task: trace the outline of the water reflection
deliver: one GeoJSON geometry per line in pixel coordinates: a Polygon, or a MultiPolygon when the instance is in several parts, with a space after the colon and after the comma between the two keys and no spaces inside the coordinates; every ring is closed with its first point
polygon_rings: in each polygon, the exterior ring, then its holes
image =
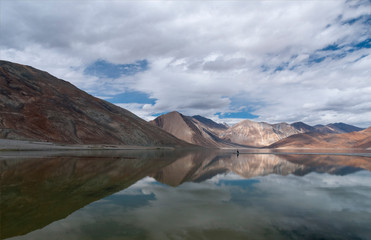
{"type": "Polygon", "coordinates": [[[167,165],[181,154],[170,151],[164,152],[160,151],[124,152],[97,152],[77,152],[72,156],[64,156],[66,152],[62,153],[62,156],[50,156],[34,158],[16,158],[12,157],[0,159],[1,173],[1,238],[4,238],[24,234],[44,226],[54,221],[64,218],[73,212],[92,202],[112,194],[128,187],[139,180],[167,165]]]}
{"type": "Polygon", "coordinates": [[[224,152],[197,152],[167,151],[119,152],[110,153],[79,154],[75,156],[57,156],[28,159],[1,159],[1,239],[21,235],[13,239],[49,239],[52,233],[54,239],[244,239],[248,237],[254,239],[368,239],[371,235],[371,173],[363,169],[370,169],[371,158],[356,156],[243,154],[238,156],[224,152]]]}
{"type": "Polygon", "coordinates": [[[244,178],[250,178],[258,176],[263,176],[271,174],[287,175],[292,174],[301,176],[313,172],[337,174],[342,175],[352,173],[364,169],[371,170],[371,163],[370,158],[359,156],[327,155],[305,154],[282,154],[278,155],[266,154],[242,154],[238,155],[224,152],[189,152],[186,156],[179,158],[172,163],[162,169],[151,176],[157,180],[168,185],[175,186],[188,181],[201,182],[218,174],[233,172],[244,178]]]}

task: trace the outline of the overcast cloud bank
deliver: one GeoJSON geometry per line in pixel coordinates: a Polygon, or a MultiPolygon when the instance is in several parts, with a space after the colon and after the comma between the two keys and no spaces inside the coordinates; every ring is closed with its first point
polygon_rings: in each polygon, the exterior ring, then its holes
{"type": "Polygon", "coordinates": [[[0,8],[0,53],[2,59],[29,65],[45,70],[58,77],[67,80],[93,95],[104,98],[130,110],[148,120],[161,113],[176,110],[188,115],[198,114],[220,121],[237,122],[229,116],[240,118],[256,116],[255,121],[286,122],[303,121],[310,124],[321,124],[341,121],[363,127],[371,126],[371,5],[370,1],[224,1],[209,2],[183,1],[179,2],[163,1],[88,1],[18,1],[2,0],[0,8]],[[136,98],[125,98],[125,94],[139,93],[136,98]],[[108,70],[100,69],[98,64],[104,62],[108,70]]]}

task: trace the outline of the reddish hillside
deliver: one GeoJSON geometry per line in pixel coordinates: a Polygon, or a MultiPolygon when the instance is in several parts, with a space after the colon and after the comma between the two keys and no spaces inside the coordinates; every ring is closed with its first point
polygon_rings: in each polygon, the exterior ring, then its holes
{"type": "Polygon", "coordinates": [[[47,141],[63,143],[96,144],[118,144],[151,146],[155,145],[168,146],[187,146],[189,145],[160,129],[151,125],[128,111],[105,101],[94,97],[79,89],[68,82],[59,79],[47,73],[28,66],[13,63],[0,60],[0,138],[13,139],[24,139],[47,141]]]}
{"type": "Polygon", "coordinates": [[[269,146],[271,148],[362,148],[364,149],[371,148],[371,127],[364,130],[357,132],[353,132],[341,134],[331,134],[309,133],[297,134],[281,140],[269,146]]]}

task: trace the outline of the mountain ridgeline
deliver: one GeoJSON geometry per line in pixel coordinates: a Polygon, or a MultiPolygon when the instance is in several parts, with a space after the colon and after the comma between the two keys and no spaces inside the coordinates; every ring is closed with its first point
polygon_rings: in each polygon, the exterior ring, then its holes
{"type": "Polygon", "coordinates": [[[293,135],[281,140],[276,142],[268,147],[273,148],[287,148],[285,149],[294,148],[311,148],[315,149],[326,148],[342,148],[355,149],[353,148],[362,149],[371,149],[371,127],[364,130],[346,133],[338,134],[329,134],[314,132],[293,135]]]}
{"type": "Polygon", "coordinates": [[[249,120],[244,120],[230,127],[226,125],[217,123],[209,119],[199,116],[186,116],[178,112],[171,112],[160,116],[149,122],[159,127],[179,138],[189,143],[206,147],[260,147],[283,148],[370,148],[371,144],[366,140],[370,137],[367,130],[343,123],[336,123],[318,126],[311,126],[301,122],[296,122],[291,124],[285,123],[271,124],[263,122],[257,122],[249,120]],[[357,144],[349,144],[353,141],[357,141],[357,144]],[[349,142],[345,139],[350,137],[349,142]],[[343,133],[353,133],[347,135],[343,133]]]}
{"type": "Polygon", "coordinates": [[[244,120],[232,126],[215,122],[210,119],[200,116],[187,116],[175,111],[162,115],[151,121],[147,122],[130,112],[106,101],[96,98],[77,88],[68,82],[57,78],[48,73],[29,66],[4,61],[0,61],[0,139],[44,141],[67,144],[97,144],[186,147],[227,148],[252,147],[297,148],[371,148],[371,134],[370,128],[365,130],[354,126],[341,123],[311,126],[301,122],[291,124],[285,123],[272,124],[248,120],[244,120]]]}

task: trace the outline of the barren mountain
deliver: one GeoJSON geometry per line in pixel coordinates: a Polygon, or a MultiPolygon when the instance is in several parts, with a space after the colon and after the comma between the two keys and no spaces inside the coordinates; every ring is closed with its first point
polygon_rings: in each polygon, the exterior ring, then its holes
{"type": "Polygon", "coordinates": [[[271,144],[279,140],[287,137],[294,134],[300,133],[301,131],[287,123],[271,124],[266,123],[262,122],[256,122],[249,120],[245,120],[238,123],[224,132],[219,135],[220,138],[225,140],[231,142],[243,145],[258,147],[266,146],[271,144]]]}
{"type": "Polygon", "coordinates": [[[332,124],[322,125],[318,125],[314,126],[316,132],[323,133],[349,133],[351,132],[364,130],[365,129],[361,128],[351,125],[343,123],[330,123],[332,124]]]}
{"type": "Polygon", "coordinates": [[[364,149],[371,148],[371,127],[361,131],[339,134],[310,133],[297,134],[281,140],[269,146],[271,148],[362,148],[364,149]]]}
{"type": "Polygon", "coordinates": [[[302,122],[294,122],[296,123],[292,123],[291,126],[295,128],[300,132],[304,133],[305,132],[316,132],[316,129],[313,127],[302,122]]]}
{"type": "Polygon", "coordinates": [[[149,122],[152,124],[161,128],[170,133],[178,138],[190,143],[206,147],[215,147],[213,148],[229,146],[234,144],[229,144],[218,138],[217,135],[221,134],[227,127],[221,124],[218,124],[209,119],[199,116],[192,117],[186,116],[174,111],[160,116],[149,122]]]}
{"type": "MultiPolygon", "coordinates": [[[[160,116],[149,123],[155,125],[174,135],[178,138],[190,143],[206,147],[237,147],[241,146],[256,147],[265,147],[282,140],[284,143],[286,138],[295,135],[302,133],[308,133],[297,137],[301,139],[303,147],[306,143],[310,145],[314,143],[320,145],[322,132],[330,131],[335,133],[359,131],[361,128],[346,124],[341,123],[329,124],[323,127],[322,131],[319,127],[313,127],[302,122],[298,122],[291,124],[285,123],[271,124],[263,122],[257,122],[249,120],[244,120],[230,127],[215,122],[209,119],[199,116],[192,116],[194,117],[185,116],[177,112],[172,112],[160,116]]],[[[359,142],[360,146],[363,144],[363,142],[359,142]]]]}
{"type": "Polygon", "coordinates": [[[128,111],[105,101],[94,97],[79,89],[68,82],[59,79],[43,71],[27,66],[4,61],[0,61],[0,138],[49,141],[63,143],[96,144],[117,144],[154,146],[152,145],[171,146],[188,146],[188,144],[178,139],[159,128],[155,127],[128,111]]]}

